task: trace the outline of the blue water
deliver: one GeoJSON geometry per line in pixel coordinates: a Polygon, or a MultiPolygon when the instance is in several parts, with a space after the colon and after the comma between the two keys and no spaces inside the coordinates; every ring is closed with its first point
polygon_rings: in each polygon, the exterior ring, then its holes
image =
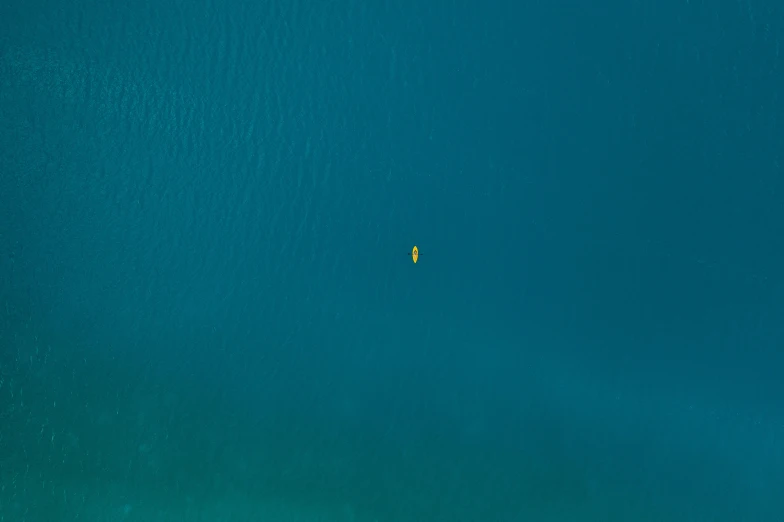
{"type": "Polygon", "coordinates": [[[0,521],[530,521],[784,521],[784,114],[784,10],[773,0],[626,2],[579,6],[574,2],[119,2],[11,2],[0,5],[0,521]],[[415,244],[421,253],[416,265],[409,255],[415,244]]]}

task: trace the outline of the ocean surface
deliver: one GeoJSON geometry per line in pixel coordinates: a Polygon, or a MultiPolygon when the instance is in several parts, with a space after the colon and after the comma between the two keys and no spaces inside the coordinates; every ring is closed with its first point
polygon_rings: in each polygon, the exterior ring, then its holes
{"type": "Polygon", "coordinates": [[[784,521],[784,8],[779,0],[488,1],[444,0],[211,1],[9,0],[0,4],[0,522],[545,522],[784,521]]]}

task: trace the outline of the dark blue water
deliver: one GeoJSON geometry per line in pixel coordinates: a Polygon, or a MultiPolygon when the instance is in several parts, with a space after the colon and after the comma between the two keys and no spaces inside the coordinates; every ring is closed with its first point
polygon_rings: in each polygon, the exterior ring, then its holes
{"type": "Polygon", "coordinates": [[[639,2],[578,6],[573,2],[315,2],[12,2],[0,6],[0,520],[275,520],[369,521],[784,520],[784,98],[784,10],[775,1],[639,2]],[[421,253],[416,266],[409,255],[415,244],[421,253]]]}

